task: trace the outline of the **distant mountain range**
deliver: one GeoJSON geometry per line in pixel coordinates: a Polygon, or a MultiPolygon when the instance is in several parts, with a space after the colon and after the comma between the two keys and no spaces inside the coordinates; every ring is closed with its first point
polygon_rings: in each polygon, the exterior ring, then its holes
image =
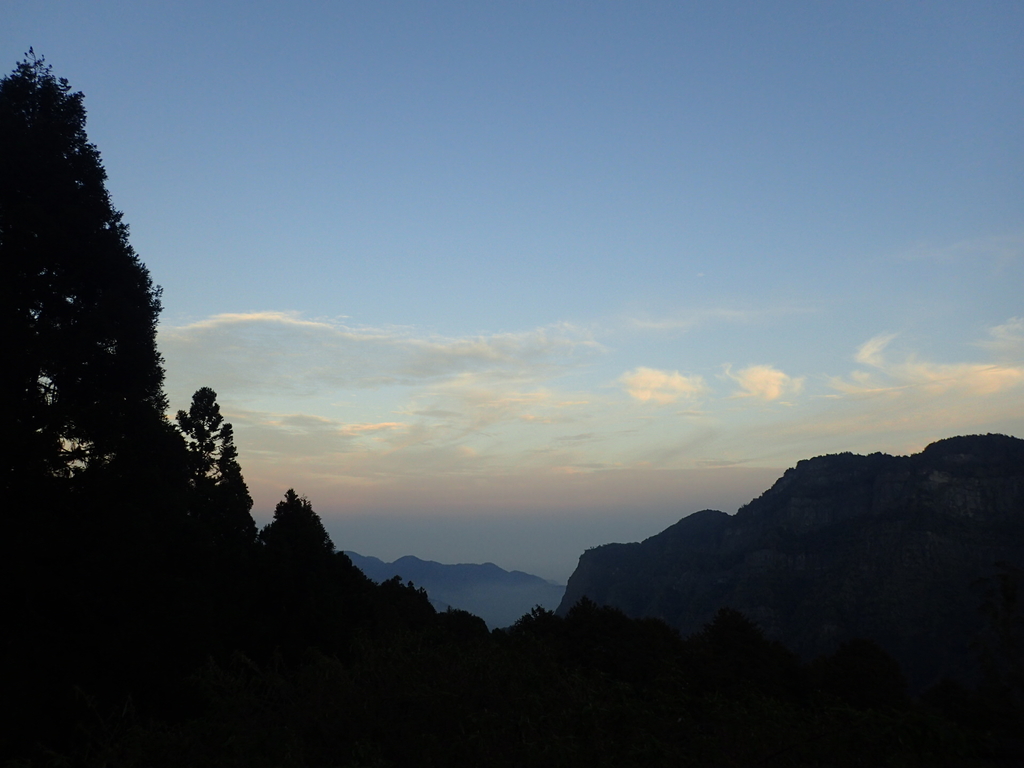
{"type": "Polygon", "coordinates": [[[604,545],[583,553],[558,610],[563,615],[583,596],[631,615],[659,617],[686,635],[697,631],[723,606],[737,609],[758,623],[770,638],[777,639],[806,658],[833,652],[840,643],[858,636],[874,640],[899,661],[913,688],[919,690],[945,676],[967,682],[976,681],[984,668],[1018,669],[1021,655],[1024,588],[1024,440],[998,435],[955,437],[929,445],[922,453],[910,456],[839,454],[800,461],[768,490],[733,516],[711,510],[697,512],[641,543],[604,545]]]}
{"type": "Polygon", "coordinates": [[[482,618],[490,628],[508,627],[538,604],[551,611],[557,607],[566,587],[520,571],[507,571],[492,563],[476,564],[444,564],[407,556],[390,563],[346,550],[353,563],[370,579],[381,582],[396,576],[425,589],[435,609],[445,610],[449,607],[465,610],[482,618]]]}

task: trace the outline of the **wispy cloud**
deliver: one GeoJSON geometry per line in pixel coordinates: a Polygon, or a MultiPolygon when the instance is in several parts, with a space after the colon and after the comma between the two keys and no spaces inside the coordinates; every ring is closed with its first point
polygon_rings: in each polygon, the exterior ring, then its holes
{"type": "Polygon", "coordinates": [[[386,430],[404,429],[408,427],[408,424],[401,422],[381,422],[383,423],[361,424],[349,424],[341,428],[342,434],[353,435],[359,435],[380,432],[386,430]]]}
{"type": "Polygon", "coordinates": [[[997,264],[1024,258],[1024,235],[1013,234],[1007,235],[967,239],[943,245],[918,244],[902,255],[907,259],[951,262],[969,259],[985,259],[994,260],[997,264]]]}
{"type": "Polygon", "coordinates": [[[1024,357],[1024,318],[1018,317],[1012,317],[1005,323],[990,328],[988,332],[989,338],[979,342],[978,345],[988,350],[996,356],[1002,359],[1011,359],[1019,361],[1024,357]]]}
{"type": "Polygon", "coordinates": [[[573,423],[586,413],[592,401],[590,397],[556,391],[549,386],[530,380],[516,379],[499,374],[467,372],[421,390],[414,395],[408,412],[426,419],[436,426],[446,426],[452,439],[486,431],[499,425],[514,423],[540,425],[573,423]]]}
{"type": "Polygon", "coordinates": [[[735,372],[727,365],[725,369],[725,375],[739,385],[740,389],[733,397],[751,397],[766,401],[775,401],[787,394],[795,394],[801,391],[805,381],[804,377],[792,377],[769,365],[754,365],[735,372]]]}
{"type": "Polygon", "coordinates": [[[619,382],[631,397],[642,402],[664,405],[675,402],[680,399],[692,399],[708,393],[708,388],[700,375],[687,376],[675,371],[670,372],[646,367],[639,367],[631,371],[625,373],[619,378],[619,382]]]}
{"type": "Polygon", "coordinates": [[[439,498],[476,497],[476,484],[514,475],[532,478],[573,477],[581,494],[597,476],[629,468],[674,471],[703,466],[787,464],[810,455],[839,450],[898,450],[964,431],[1013,431],[1013,424],[1024,424],[1024,366],[1020,359],[1024,320],[1015,317],[991,328],[975,346],[979,361],[930,361],[903,349],[904,338],[892,332],[874,335],[852,351],[851,369],[844,375],[809,378],[780,365],[724,366],[712,382],[695,373],[641,366],[617,375],[614,353],[574,326],[556,325],[518,333],[447,337],[402,327],[365,328],[278,312],[222,315],[179,328],[162,328],[160,342],[177,388],[211,385],[220,392],[223,411],[235,424],[247,478],[259,478],[270,498],[285,486],[344,489],[354,500],[380,498],[384,488],[398,483],[413,502],[438,492],[439,498]],[[610,394],[604,386],[611,379],[621,390],[610,394]]]}
{"type": "MultiPolygon", "coordinates": [[[[856,362],[869,366],[871,370],[856,370],[846,377],[830,377],[832,388],[849,395],[864,395],[915,389],[933,395],[956,391],[970,395],[991,395],[1021,386],[1024,382],[1024,365],[1008,363],[938,363],[921,360],[911,353],[899,361],[892,361],[884,353],[896,334],[882,334],[870,339],[859,347],[855,355],[856,362]]],[[[979,343],[995,351],[1007,352],[1020,344],[1024,323],[1015,318],[990,330],[990,339],[979,343]]]]}
{"type": "Polygon", "coordinates": [[[890,334],[886,333],[877,335],[864,343],[857,349],[855,356],[855,360],[860,363],[875,366],[879,366],[883,365],[882,353],[892,340],[896,338],[896,334],[890,334]]]}
{"type": "Polygon", "coordinates": [[[972,395],[991,395],[1024,385],[1024,367],[990,364],[939,364],[910,359],[902,363],[884,365],[880,377],[863,372],[854,372],[848,379],[836,378],[830,380],[834,388],[847,394],[863,394],[889,392],[912,388],[917,388],[933,394],[957,391],[972,395]]]}
{"type": "Polygon", "coordinates": [[[604,349],[585,332],[568,325],[555,325],[524,332],[454,337],[419,333],[409,328],[353,328],[332,320],[311,320],[286,311],[221,314],[186,326],[160,328],[160,346],[174,374],[205,382],[218,381],[235,392],[266,390],[306,393],[325,387],[370,387],[417,384],[454,377],[467,372],[501,371],[504,376],[533,377],[577,366],[604,349]]]}
{"type": "Polygon", "coordinates": [[[747,325],[796,314],[803,314],[816,311],[812,307],[794,305],[762,308],[741,308],[719,307],[685,311],[660,317],[638,316],[627,317],[626,323],[630,327],[645,331],[679,331],[684,332],[708,325],[716,324],[747,325]]]}
{"type": "Polygon", "coordinates": [[[627,322],[631,326],[641,330],[664,331],[686,331],[709,323],[718,322],[741,324],[749,322],[756,313],[750,310],[720,308],[693,312],[689,312],[657,318],[643,317],[630,317],[627,322]]]}

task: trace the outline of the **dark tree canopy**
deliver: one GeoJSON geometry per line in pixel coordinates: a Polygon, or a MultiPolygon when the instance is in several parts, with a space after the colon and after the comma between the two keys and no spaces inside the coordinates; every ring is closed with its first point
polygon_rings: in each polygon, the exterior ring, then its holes
{"type": "Polygon", "coordinates": [[[64,476],[111,461],[152,430],[165,411],[162,362],[154,342],[160,293],[128,242],[128,228],[110,202],[99,152],[86,136],[83,97],[31,51],[12,73],[0,81],[0,336],[7,347],[2,368],[3,424],[8,458],[2,468],[6,488],[18,477],[64,476]]]}
{"type": "Polygon", "coordinates": [[[189,411],[179,410],[176,419],[188,445],[190,498],[189,513],[206,526],[215,542],[245,544],[255,542],[256,527],[250,513],[253,503],[242,475],[234,442],[232,424],[225,422],[216,399],[216,391],[204,386],[194,394],[189,411]]]}
{"type": "Polygon", "coordinates": [[[3,535],[0,540],[0,613],[5,617],[5,655],[1,662],[0,753],[8,754],[9,740],[33,740],[49,721],[60,721],[65,694],[76,683],[107,692],[169,674],[184,674],[184,657],[202,645],[188,637],[197,613],[184,598],[186,585],[198,583],[184,512],[187,455],[183,441],[166,420],[162,362],[155,343],[160,293],[128,242],[128,229],[109,198],[99,153],[86,137],[83,98],[32,52],[0,81],[0,376],[1,483],[3,535]]]}
{"type": "Polygon", "coordinates": [[[293,489],[289,489],[282,500],[276,506],[273,519],[260,533],[260,539],[269,550],[287,552],[290,557],[302,560],[313,560],[334,554],[335,547],[320,518],[314,510],[307,498],[298,496],[293,489]]]}

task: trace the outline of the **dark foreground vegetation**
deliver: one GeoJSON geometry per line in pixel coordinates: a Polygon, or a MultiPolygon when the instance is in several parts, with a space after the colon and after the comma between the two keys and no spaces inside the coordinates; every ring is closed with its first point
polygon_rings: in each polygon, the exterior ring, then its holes
{"type": "Polygon", "coordinates": [[[976,691],[945,683],[911,701],[899,669],[876,645],[857,640],[807,665],[736,612],[723,610],[701,631],[685,639],[660,621],[632,618],[583,600],[562,617],[537,609],[506,631],[489,632],[482,620],[464,612],[435,613],[423,591],[395,580],[374,585],[337,550],[308,501],[289,490],[263,531],[255,527],[231,432],[210,389],[199,389],[188,408],[169,421],[155,336],[160,294],[128,243],[127,230],[108,198],[98,152],[85,138],[83,100],[32,54],[0,83],[0,258],[2,262],[2,519],[0,589],[4,626],[0,664],[0,762],[10,766],[137,766],[980,765],[1019,754],[1020,679],[989,678],[976,691]]]}

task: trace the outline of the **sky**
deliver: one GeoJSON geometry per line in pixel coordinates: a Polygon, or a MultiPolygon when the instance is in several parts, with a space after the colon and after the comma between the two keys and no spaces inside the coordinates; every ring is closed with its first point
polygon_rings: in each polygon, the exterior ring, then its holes
{"type": "Polygon", "coordinates": [[[993,432],[1024,436],[1024,5],[1019,2],[373,2],[0,0],[0,63],[9,73],[30,46],[85,95],[89,136],[101,152],[113,201],[131,228],[131,242],[164,294],[159,337],[172,409],[185,408],[198,387],[213,386],[234,429],[258,524],[266,522],[287,487],[309,497],[339,547],[388,560],[409,554],[445,562],[491,562],[565,582],[584,549],[613,541],[642,540],[699,508],[734,512],[802,458],[839,452],[908,454],[946,436],[993,432]]]}

